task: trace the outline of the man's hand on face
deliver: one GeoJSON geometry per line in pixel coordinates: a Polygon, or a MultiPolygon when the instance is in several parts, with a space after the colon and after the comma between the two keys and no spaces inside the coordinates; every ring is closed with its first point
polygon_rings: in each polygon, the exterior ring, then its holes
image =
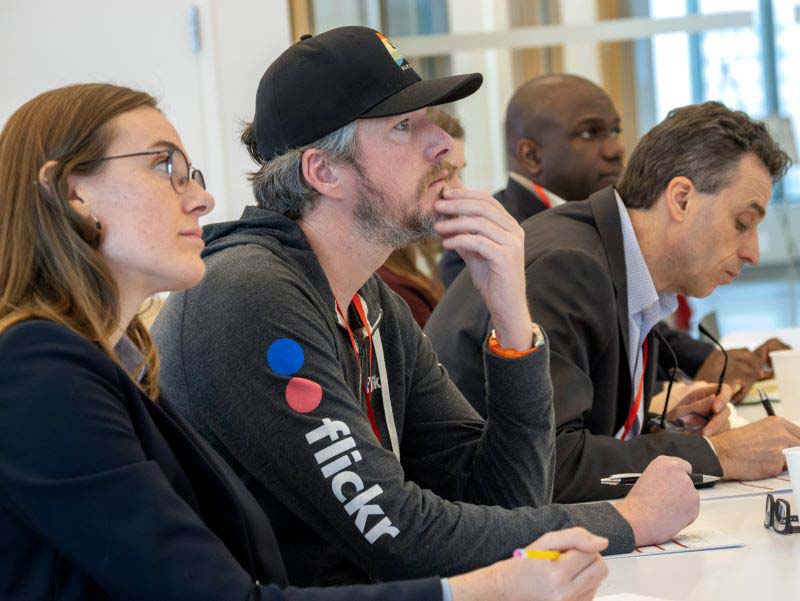
{"type": "Polygon", "coordinates": [[[730,411],[728,404],[732,395],[732,389],[727,384],[723,384],[720,394],[716,394],[717,384],[711,384],[704,382],[696,382],[682,389],[684,393],[678,402],[674,404],[671,402],[666,416],[668,421],[673,422],[679,420],[687,429],[709,437],[730,429],[730,411]]]}
{"type": "Polygon", "coordinates": [[[682,459],[668,456],[659,456],[651,462],[626,497],[614,506],[628,522],[634,533],[636,546],[659,544],[671,539],[681,530],[695,520],[699,512],[699,496],[689,476],[691,472],[691,465],[682,459]]]}
{"type": "Polygon", "coordinates": [[[723,470],[723,478],[731,480],[753,480],[776,476],[784,469],[785,460],[781,450],[795,446],[800,446],[800,427],[781,417],[771,416],[739,428],[732,429],[710,437],[716,451],[723,470]]]}
{"type": "Polygon", "coordinates": [[[499,202],[486,192],[445,188],[442,199],[436,202],[435,208],[437,212],[450,218],[438,222],[435,227],[437,232],[443,239],[442,246],[446,249],[455,250],[465,261],[474,285],[481,295],[489,310],[500,347],[522,351],[530,349],[532,342],[531,319],[526,299],[524,265],[524,232],[514,218],[509,215],[499,202]]]}

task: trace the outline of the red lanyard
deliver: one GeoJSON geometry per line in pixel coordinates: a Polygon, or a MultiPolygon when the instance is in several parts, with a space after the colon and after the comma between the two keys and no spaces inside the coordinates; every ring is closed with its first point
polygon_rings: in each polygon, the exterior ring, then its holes
{"type": "Polygon", "coordinates": [[[645,338],[642,349],[643,353],[642,370],[639,386],[633,403],[631,407],[625,423],[621,440],[625,440],[633,425],[637,418],[642,399],[644,378],[648,357],[648,340],[645,338]]]}
{"type": "Polygon", "coordinates": [[[358,317],[366,333],[368,342],[367,353],[368,365],[369,367],[366,381],[362,371],[360,353],[356,343],[354,334],[351,329],[347,317],[342,310],[337,301],[336,308],[349,336],[357,361],[359,373],[359,379],[362,391],[366,400],[367,415],[374,433],[379,442],[382,442],[375,417],[371,402],[373,343],[370,328],[360,297],[356,294],[352,300],[354,306],[358,317]]]}
{"type": "Polygon", "coordinates": [[[535,182],[531,181],[531,182],[536,193],[540,200],[548,209],[552,207],[551,201],[542,187],[535,182]]]}

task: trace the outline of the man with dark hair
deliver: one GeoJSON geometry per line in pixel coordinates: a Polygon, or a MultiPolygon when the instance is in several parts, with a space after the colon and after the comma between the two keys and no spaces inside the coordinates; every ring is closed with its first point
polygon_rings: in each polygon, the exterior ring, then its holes
{"type": "MultiPolygon", "coordinates": [[[[566,201],[583,200],[602,187],[615,183],[621,172],[624,148],[619,139],[620,119],[611,100],[601,88],[586,79],[566,73],[533,78],[518,88],[508,103],[505,124],[506,143],[509,178],[505,188],[494,196],[514,218],[520,222],[548,208],[561,205],[566,201]]],[[[449,286],[464,267],[464,261],[456,251],[445,250],[439,264],[445,286],[449,286]]]]}
{"type": "Polygon", "coordinates": [[[521,227],[486,193],[444,187],[452,139],[426,117],[425,107],[458,100],[476,91],[482,80],[478,73],[423,82],[393,44],[377,31],[362,27],[345,27],[303,39],[289,48],[267,69],[258,87],[254,120],[242,137],[259,168],[252,178],[258,207],[248,207],[240,221],[209,226],[205,231],[207,272],[202,284],[188,292],[170,296],[153,329],[164,365],[163,386],[173,402],[234,468],[280,527],[275,530],[293,584],[312,584],[380,580],[459,573],[500,559],[545,532],[578,525],[608,537],[612,551],[629,551],[635,543],[664,541],[693,519],[699,507],[684,460],[660,457],[621,504],[551,505],[554,440],[548,345],[529,315],[523,283],[523,243],[521,227]],[[403,302],[374,273],[393,249],[439,233],[445,246],[463,252],[496,327],[482,353],[488,380],[488,419],[482,420],[453,385],[403,302]]]}
{"type": "MultiPolygon", "coordinates": [[[[757,225],[767,210],[773,182],[784,174],[789,160],[761,124],[716,102],[675,110],[639,142],[617,191],[607,186],[585,201],[573,202],[542,213],[522,224],[526,234],[525,271],[529,306],[549,335],[557,435],[555,498],[563,502],[594,500],[624,494],[618,487],[601,486],[600,478],[614,473],[639,471],[659,454],[677,455],[691,462],[694,471],[734,479],[753,479],[778,474],[784,465],[781,449],[800,444],[800,428],[775,416],[735,430],[726,430],[728,386],[715,395],[715,386],[698,387],[681,399],[673,399],[663,419],[647,420],[659,347],[653,327],[674,309],[676,294],[705,297],[719,285],[733,281],[745,264],[759,262],[757,225]],[[692,436],[672,431],[694,425],[703,429],[692,436]]],[[[461,277],[449,288],[427,327],[440,358],[465,396],[478,407],[486,383],[475,355],[490,328],[491,319],[468,277],[461,277]]]]}
{"type": "MultiPolygon", "coordinates": [[[[562,204],[566,201],[583,200],[604,187],[616,183],[622,171],[624,147],[620,139],[620,119],[611,99],[601,88],[589,80],[568,73],[535,77],[519,87],[512,97],[507,108],[505,127],[509,179],[506,188],[494,194],[506,210],[520,222],[548,208],[562,204]]],[[[725,355],[708,342],[701,341],[661,323],[657,326],[676,354],[679,368],[693,379],[715,381],[722,369],[725,355]]],[[[728,350],[728,363],[725,381],[734,388],[734,402],[744,398],[753,382],[767,376],[764,366],[769,364],[768,352],[789,347],[775,339],[770,339],[753,351],[744,348],[728,350]]],[[[455,251],[445,250],[439,263],[443,283],[448,287],[464,268],[464,261],[455,251]]],[[[662,354],[662,375],[671,367],[671,358],[662,354]]],[[[435,344],[440,334],[438,325],[428,331],[435,344]]],[[[441,323],[442,335],[447,337],[448,321],[441,323]]]]}

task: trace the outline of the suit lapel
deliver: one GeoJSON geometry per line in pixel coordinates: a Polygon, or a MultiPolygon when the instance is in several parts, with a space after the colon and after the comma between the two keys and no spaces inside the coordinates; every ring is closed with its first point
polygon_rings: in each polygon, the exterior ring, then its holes
{"type": "MultiPolygon", "coordinates": [[[[621,335],[624,354],[622,358],[626,367],[628,366],[629,348],[629,330],[627,284],[626,267],[621,223],[613,187],[607,187],[593,194],[588,200],[595,219],[596,226],[603,243],[610,272],[616,293],[618,322],[621,335]]],[[[629,366],[626,371],[631,372],[629,366]]]]}

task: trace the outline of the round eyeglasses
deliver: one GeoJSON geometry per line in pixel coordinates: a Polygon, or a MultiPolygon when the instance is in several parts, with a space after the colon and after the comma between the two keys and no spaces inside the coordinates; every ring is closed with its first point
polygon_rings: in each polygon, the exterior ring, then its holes
{"type": "Polygon", "coordinates": [[[766,496],[766,503],[764,519],[764,527],[768,529],[771,528],[780,534],[787,534],[800,533],[800,526],[793,525],[800,521],[797,515],[792,515],[789,502],[781,498],[776,499],[773,495],[768,493],[766,496]]]}
{"type": "Polygon", "coordinates": [[[180,149],[172,148],[173,149],[152,150],[101,158],[98,162],[118,159],[132,157],[164,154],[167,158],[167,169],[173,189],[181,195],[186,189],[190,180],[196,182],[204,191],[206,188],[204,177],[201,171],[190,165],[185,155],[180,149]]]}

